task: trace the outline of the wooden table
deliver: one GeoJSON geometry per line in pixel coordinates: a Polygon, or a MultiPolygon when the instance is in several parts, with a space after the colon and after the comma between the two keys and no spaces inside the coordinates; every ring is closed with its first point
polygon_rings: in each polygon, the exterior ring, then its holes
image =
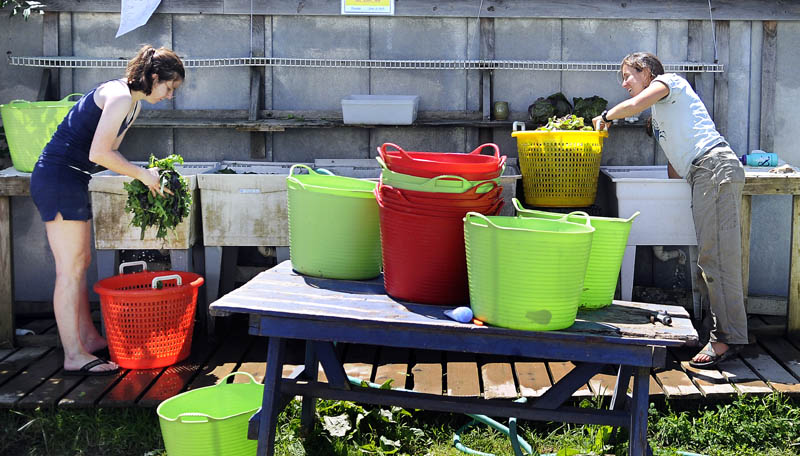
{"type": "Polygon", "coordinates": [[[751,211],[751,203],[752,195],[792,195],[791,243],[788,294],[786,306],[779,304],[781,314],[785,307],[787,319],[787,335],[800,335],[800,223],[796,223],[800,215],[800,173],[786,174],[770,174],[766,171],[753,172],[752,168],[748,168],[743,190],[741,219],[742,239],[742,259],[743,287],[749,308],[756,298],[748,296],[750,249],[751,211]]]}
{"type": "Polygon", "coordinates": [[[11,206],[10,201],[10,196],[28,196],[30,192],[30,173],[24,173],[17,171],[13,168],[8,168],[0,171],[0,347],[8,347],[13,346],[14,338],[14,304],[12,258],[11,206]]]}
{"type": "Polygon", "coordinates": [[[629,429],[631,456],[641,456],[647,453],[647,416],[650,368],[665,366],[666,348],[697,343],[697,336],[686,310],[680,307],[616,301],[604,310],[579,313],[579,318],[569,330],[544,332],[523,331],[458,323],[445,317],[443,307],[398,302],[385,294],[382,277],[369,281],[343,281],[308,277],[293,272],[289,260],[259,274],[244,285],[211,304],[212,315],[249,314],[251,334],[269,337],[263,402],[261,411],[251,419],[249,437],[258,439],[258,455],[273,455],[277,414],[295,395],[303,396],[303,422],[307,427],[313,418],[314,397],[424,409],[536,420],[611,425],[629,429]],[[334,342],[354,343],[504,356],[572,361],[577,366],[533,403],[500,402],[476,398],[452,397],[395,390],[391,391],[351,385],[334,348],[334,342]],[[574,392],[595,375],[610,367],[618,373],[615,391],[609,410],[583,409],[565,405],[574,392]],[[288,378],[281,378],[285,357],[286,338],[306,341],[305,363],[288,378]],[[664,308],[673,316],[672,326],[649,323],[649,316],[664,308]],[[316,381],[319,363],[323,367],[328,383],[316,381]],[[616,393],[626,391],[633,377],[633,395],[616,393]]]}

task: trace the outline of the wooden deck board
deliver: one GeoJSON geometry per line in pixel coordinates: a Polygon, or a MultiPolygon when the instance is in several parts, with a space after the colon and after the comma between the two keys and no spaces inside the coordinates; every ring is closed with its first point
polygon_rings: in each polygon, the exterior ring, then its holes
{"type": "Polygon", "coordinates": [[[483,397],[487,399],[516,399],[519,395],[514,378],[513,369],[510,362],[487,362],[483,361],[480,366],[481,376],[483,387],[483,397]]]}
{"type": "Polygon", "coordinates": [[[51,349],[47,354],[36,363],[32,363],[7,383],[5,384],[0,392],[0,407],[10,407],[14,406],[40,385],[45,383],[56,373],[61,370],[63,359],[55,349],[51,349]]]}
{"type": "Polygon", "coordinates": [[[443,376],[442,357],[440,352],[424,350],[419,350],[414,352],[415,362],[411,370],[413,382],[413,391],[430,394],[435,394],[439,395],[443,394],[443,376]]]}
{"type": "Polygon", "coordinates": [[[381,385],[390,379],[392,388],[398,388],[405,389],[407,386],[409,375],[408,371],[409,363],[410,350],[391,347],[381,347],[374,382],[381,385]]]}
{"type": "Polygon", "coordinates": [[[466,353],[446,353],[446,384],[448,396],[477,397],[481,395],[478,367],[476,360],[475,355],[466,353]]]}
{"type": "MultiPolygon", "coordinates": [[[[75,377],[63,375],[61,348],[27,347],[0,350],[0,408],[61,407],[156,407],[161,401],[187,390],[215,384],[232,371],[250,372],[258,381],[263,381],[267,339],[243,334],[223,336],[217,345],[210,345],[206,338],[197,338],[188,359],[176,365],[154,370],[124,370],[118,374],[105,377],[75,377]]],[[[336,350],[345,362],[347,374],[366,379],[373,375],[371,381],[380,384],[391,378],[393,387],[408,388],[427,393],[479,397],[511,400],[518,396],[539,397],[573,368],[572,363],[531,361],[523,359],[485,358],[467,353],[445,353],[425,350],[415,351],[384,347],[337,344],[336,350]]],[[[670,399],[693,400],[701,398],[720,400],[739,394],[766,394],[776,391],[795,396],[800,395],[800,344],[785,337],[759,337],[759,343],[748,347],[737,357],[722,364],[719,369],[705,370],[690,368],[684,351],[673,351],[668,357],[668,367],[654,371],[650,378],[650,397],[664,395],[670,399]]],[[[599,395],[610,396],[613,392],[615,376],[603,372],[595,376],[575,394],[576,399],[599,395]]],[[[284,376],[302,363],[304,344],[289,341],[284,376]]],[[[52,320],[33,324],[38,329],[52,334],[56,330],[52,320]]],[[[245,376],[235,376],[233,382],[250,381],[245,376]]]]}
{"type": "Polygon", "coordinates": [[[552,385],[547,369],[546,364],[542,362],[535,362],[519,361],[514,363],[514,366],[519,384],[520,394],[524,397],[538,397],[548,390],[552,385]]]}
{"type": "Polygon", "coordinates": [[[184,391],[187,385],[205,363],[217,347],[209,344],[205,338],[197,338],[193,343],[192,351],[189,357],[185,360],[177,364],[165,368],[163,372],[142,397],[138,400],[138,405],[145,407],[155,407],[163,401],[184,391]]]}
{"type": "Polygon", "coordinates": [[[785,369],[757,344],[753,344],[745,347],[741,354],[741,356],[747,365],[753,370],[776,391],[785,394],[795,396],[800,394],[800,385],[795,377],[785,369]]]}

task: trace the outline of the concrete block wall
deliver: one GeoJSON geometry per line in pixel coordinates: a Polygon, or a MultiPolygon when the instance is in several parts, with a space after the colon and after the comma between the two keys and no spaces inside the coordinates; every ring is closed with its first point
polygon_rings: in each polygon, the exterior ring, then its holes
{"type": "MultiPolygon", "coordinates": [[[[475,17],[253,16],[256,32],[252,34],[249,15],[219,15],[155,14],[146,25],[115,40],[118,15],[109,13],[71,13],[69,21],[61,21],[62,55],[129,58],[142,43],[167,46],[190,58],[249,56],[251,48],[264,50],[266,56],[285,57],[362,59],[480,59],[479,22],[475,17]]],[[[657,53],[666,63],[693,59],[711,63],[715,57],[726,66],[727,114],[715,118],[738,154],[759,148],[761,20],[726,22],[727,45],[716,50],[709,21],[521,18],[495,18],[494,58],[565,61],[617,61],[630,51],[645,50],[657,53]]],[[[263,106],[270,110],[339,110],[341,97],[357,93],[421,95],[420,110],[473,111],[480,110],[480,72],[460,70],[387,70],[266,67],[263,106]]],[[[478,128],[459,127],[385,127],[369,128],[297,129],[263,134],[272,160],[307,162],[317,158],[370,158],[382,142],[394,142],[409,150],[470,151],[479,144],[478,128]]],[[[132,128],[120,149],[131,160],[144,160],[150,155],[182,154],[188,161],[249,160],[252,134],[231,129],[179,129],[132,128]]],[[[492,72],[493,100],[508,100],[512,113],[522,114],[536,98],[561,91],[570,99],[598,94],[613,104],[628,97],[614,72],[508,71],[492,72]]],[[[753,247],[751,251],[751,293],[786,295],[791,201],[786,196],[753,197],[753,247]]],[[[190,69],[175,99],[146,109],[247,109],[250,103],[248,67],[190,69]]],[[[775,151],[783,156],[799,155],[792,126],[800,111],[796,74],[800,22],[778,22],[775,151]]],[[[605,143],[603,165],[646,165],[667,163],[662,152],[640,127],[617,127],[605,143]]],[[[0,45],[15,55],[42,55],[42,18],[36,16],[26,23],[19,18],[0,17],[0,45]]],[[[16,98],[35,99],[42,69],[10,66],[0,58],[0,104],[16,98]]],[[[15,202],[15,245],[26,245],[27,252],[38,251],[21,262],[50,255],[39,231],[18,229],[16,224],[36,224],[16,217],[35,217],[30,201],[15,202]]],[[[62,69],[62,94],[88,91],[99,82],[123,76],[121,70],[62,69]]],[[[30,284],[53,282],[29,273],[37,268],[17,265],[17,292],[40,292],[48,300],[48,290],[30,284]]],[[[715,110],[714,74],[696,74],[695,87],[711,113],[715,110]]],[[[516,143],[506,128],[494,128],[493,139],[505,154],[516,158],[516,143]]]]}

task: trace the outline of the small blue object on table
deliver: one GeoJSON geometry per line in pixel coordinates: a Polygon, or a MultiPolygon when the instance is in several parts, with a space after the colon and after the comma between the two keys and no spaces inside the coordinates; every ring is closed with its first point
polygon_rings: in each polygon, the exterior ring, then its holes
{"type": "Polygon", "coordinates": [[[449,412],[466,413],[531,420],[609,425],[629,429],[629,455],[636,456],[647,455],[647,415],[650,369],[666,366],[666,348],[697,344],[698,337],[683,307],[616,301],[607,308],[579,313],[575,324],[566,330],[543,332],[523,331],[460,323],[445,317],[442,307],[401,302],[385,295],[382,277],[368,281],[344,281],[303,276],[293,271],[289,261],[284,261],[211,304],[213,315],[249,314],[250,334],[269,337],[263,404],[261,410],[251,418],[248,436],[258,440],[258,456],[273,455],[278,412],[295,396],[303,396],[303,424],[309,425],[314,415],[314,397],[449,412]],[[525,403],[491,401],[479,398],[453,397],[402,391],[381,390],[351,385],[334,349],[335,342],[364,344],[544,359],[573,361],[576,367],[536,400],[525,403]],[[606,410],[586,409],[565,405],[575,392],[610,365],[618,374],[610,407],[606,410]],[[285,357],[286,338],[306,341],[305,364],[287,378],[281,378],[285,357]],[[660,310],[666,310],[672,317],[671,327],[649,321],[660,310]],[[316,374],[321,363],[329,383],[318,382],[316,374]],[[633,381],[632,395],[626,394],[631,377],[633,381]]]}

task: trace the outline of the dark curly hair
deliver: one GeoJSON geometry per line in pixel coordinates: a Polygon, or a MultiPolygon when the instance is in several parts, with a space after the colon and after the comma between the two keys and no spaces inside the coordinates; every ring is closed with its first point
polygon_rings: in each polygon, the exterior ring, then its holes
{"type": "Polygon", "coordinates": [[[134,58],[129,61],[126,70],[126,78],[129,89],[144,92],[146,96],[151,93],[153,86],[153,74],[158,74],[158,80],[164,82],[178,79],[182,80],[185,79],[185,72],[183,64],[181,60],[172,50],[162,47],[155,49],[151,45],[145,44],[139,50],[134,58]]]}
{"type": "Polygon", "coordinates": [[[622,61],[620,65],[620,75],[622,66],[626,65],[640,72],[646,68],[650,70],[652,78],[654,78],[665,73],[664,68],[658,57],[651,53],[647,52],[636,52],[627,55],[622,61]]]}

